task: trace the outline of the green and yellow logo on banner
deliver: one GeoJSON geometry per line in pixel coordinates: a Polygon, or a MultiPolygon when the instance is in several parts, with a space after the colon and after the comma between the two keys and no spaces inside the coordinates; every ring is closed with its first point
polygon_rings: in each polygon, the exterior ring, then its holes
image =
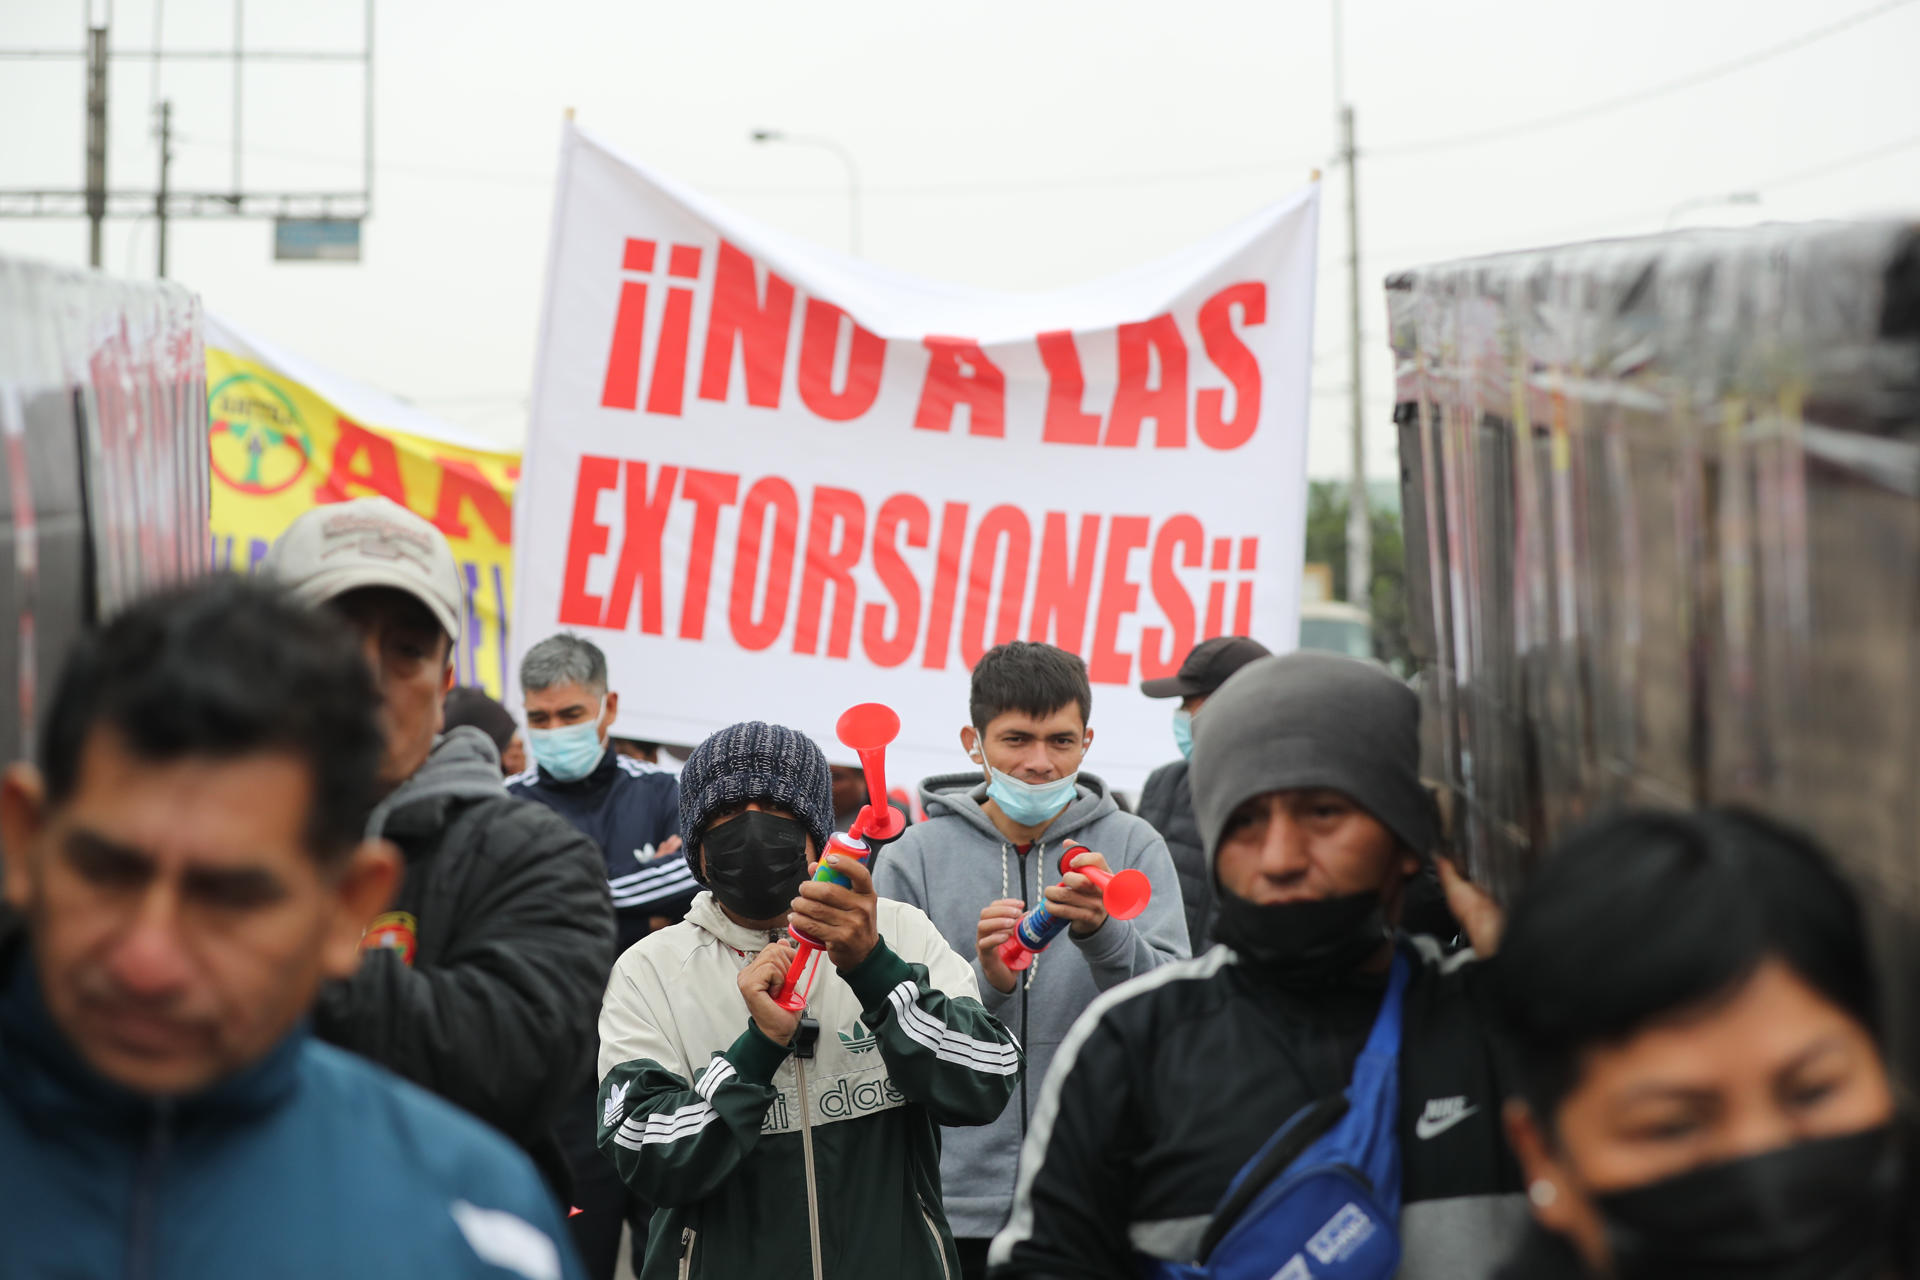
{"type": "Polygon", "coordinates": [[[207,353],[213,491],[210,521],[214,564],[247,573],[256,569],[275,537],[298,516],[315,506],[375,494],[387,496],[433,522],[448,539],[465,580],[468,602],[468,634],[456,640],[456,676],[460,684],[480,685],[499,698],[508,685],[507,625],[511,612],[511,513],[520,460],[516,454],[474,450],[350,419],[309,388],[259,364],[210,346],[207,353]]]}

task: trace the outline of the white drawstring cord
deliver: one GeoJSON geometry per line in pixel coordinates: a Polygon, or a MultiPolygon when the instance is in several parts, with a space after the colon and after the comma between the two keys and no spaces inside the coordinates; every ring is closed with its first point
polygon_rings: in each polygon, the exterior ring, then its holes
{"type": "MultiPolygon", "coordinates": [[[[1009,889],[1008,858],[1013,851],[1011,845],[1003,840],[1000,846],[1002,857],[1002,899],[1011,897],[1009,889]]],[[[1026,990],[1030,991],[1037,971],[1039,956],[1037,952],[1033,957],[1026,972],[1025,983],[1026,990]]],[[[1022,871],[1022,898],[1025,899],[1025,857],[1021,859],[1022,871]]],[[[1030,854],[1040,849],[1040,843],[1036,841],[1030,848],[1030,854]]]]}
{"type": "Polygon", "coordinates": [[[801,1114],[801,1131],[803,1142],[803,1159],[806,1182],[808,1219],[810,1234],[811,1257],[813,1280],[824,1280],[823,1259],[819,1219],[818,1198],[805,1061],[796,1057],[795,1061],[798,1097],[801,1114]]]}

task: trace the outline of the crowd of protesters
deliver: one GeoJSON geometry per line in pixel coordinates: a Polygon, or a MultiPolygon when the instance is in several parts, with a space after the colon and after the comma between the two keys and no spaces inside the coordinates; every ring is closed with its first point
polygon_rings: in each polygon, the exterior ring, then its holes
{"type": "Polygon", "coordinates": [[[1244,636],[1205,641],[1144,696],[1175,699],[1171,764],[1151,777],[1136,817],[1094,772],[1094,698],[1081,660],[1044,643],[1005,643],[976,663],[958,740],[969,768],[922,783],[917,823],[867,812],[858,770],[835,765],[774,706],[699,743],[676,772],[617,736],[620,674],[588,640],[563,633],[528,648],[516,692],[526,721],[452,679],[463,587],[442,535],[384,498],[306,513],[275,544],[258,579],[194,582],[129,606],[68,655],[39,731],[37,756],[0,780],[0,1276],[612,1278],[625,1231],[640,1280],[1146,1276],[1190,1280],[1637,1280],[1643,1276],[1919,1280],[1914,1121],[1887,1064],[1878,987],[1857,897],[1807,839],[1754,814],[1618,812],[1563,842],[1504,911],[1445,859],[1438,810],[1419,777],[1419,700],[1384,667],[1323,653],[1272,654],[1244,636]],[[1143,875],[1153,892],[1142,911],[1107,910],[1108,873],[1143,875]],[[796,956],[820,954],[805,1005],[784,998],[796,956]],[[1061,930],[1038,955],[1018,950],[1038,914],[1061,930]]]}

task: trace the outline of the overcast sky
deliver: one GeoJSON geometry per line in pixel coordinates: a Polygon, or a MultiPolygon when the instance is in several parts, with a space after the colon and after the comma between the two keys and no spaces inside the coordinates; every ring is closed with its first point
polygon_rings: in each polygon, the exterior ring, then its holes
{"type": "MultiPolygon", "coordinates": [[[[175,223],[171,272],[232,321],[516,448],[523,433],[562,110],[637,156],[765,221],[838,248],[847,244],[844,172],[825,151],[750,143],[755,126],[831,136],[859,160],[864,256],[899,271],[1013,291],[1059,286],[1145,262],[1219,228],[1326,170],[1310,470],[1321,477],[1346,470],[1348,360],[1344,176],[1327,162],[1336,147],[1331,7],[1322,0],[983,3],[615,3],[610,0],[380,0],[375,27],[375,207],[361,264],[273,264],[268,221],[175,223]]],[[[1394,473],[1381,277],[1420,262],[1557,241],[1656,231],[1676,215],[1682,224],[1920,212],[1920,2],[1810,0],[1353,0],[1345,6],[1346,87],[1359,119],[1362,270],[1371,472],[1394,473]],[[1758,194],[1758,208],[1711,205],[1733,192],[1758,194]]],[[[244,73],[241,177],[247,189],[308,190],[357,184],[363,131],[358,67],[259,63],[244,73]]],[[[111,184],[150,191],[158,162],[147,119],[156,90],[175,102],[176,188],[230,189],[235,86],[218,62],[169,62],[156,87],[147,62],[117,61],[112,70],[111,184]]],[[[78,187],[84,168],[83,76],[79,62],[0,60],[0,188],[78,187]]],[[[363,13],[354,0],[243,0],[248,48],[357,49],[363,13]]],[[[81,46],[86,0],[0,0],[0,48],[81,46]]],[[[232,47],[234,0],[164,0],[163,44],[174,50],[232,47]]],[[[0,252],[84,264],[86,222],[0,220],[0,252]]],[[[153,273],[152,224],[109,223],[106,268],[121,275],[153,273]]],[[[151,48],[156,0],[117,0],[114,44],[151,48]]]]}

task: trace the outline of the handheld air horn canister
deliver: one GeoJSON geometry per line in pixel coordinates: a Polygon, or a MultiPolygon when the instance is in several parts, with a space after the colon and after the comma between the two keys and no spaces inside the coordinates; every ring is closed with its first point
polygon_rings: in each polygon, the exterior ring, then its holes
{"type": "MultiPolygon", "coordinates": [[[[805,1010],[814,982],[826,953],[823,945],[793,926],[789,926],[788,933],[796,948],[796,955],[774,1002],[790,1013],[805,1010]]],[[[871,850],[864,840],[855,839],[848,834],[836,832],[830,837],[826,853],[835,853],[864,862],[869,858],[871,850]]],[[[823,858],[814,877],[815,881],[849,886],[846,878],[831,871],[823,858]]]]}
{"type": "MultiPolygon", "coordinates": [[[[1088,851],[1085,846],[1073,841],[1066,841],[1059,861],[1062,875],[1076,872],[1088,878],[1102,893],[1107,913],[1115,919],[1130,920],[1140,915],[1151,902],[1151,883],[1142,871],[1130,868],[1114,873],[1092,867],[1075,867],[1071,865],[1073,858],[1088,851]]],[[[1044,900],[1020,918],[1011,937],[999,947],[1000,960],[1011,970],[1018,972],[1030,967],[1035,956],[1049,945],[1071,922],[1052,913],[1044,900]]]]}
{"type": "MultiPolygon", "coordinates": [[[[866,864],[872,853],[869,837],[877,844],[897,838],[904,830],[906,817],[887,802],[885,779],[885,748],[900,732],[899,716],[890,708],[877,702],[856,705],[843,713],[836,726],[839,740],[858,754],[868,784],[869,799],[847,833],[835,833],[829,841],[813,880],[850,888],[848,879],[832,871],[824,859],[833,852],[866,864]]],[[[805,1009],[824,954],[824,946],[798,929],[788,927],[798,952],[774,1001],[790,1013],[805,1009]]]]}

